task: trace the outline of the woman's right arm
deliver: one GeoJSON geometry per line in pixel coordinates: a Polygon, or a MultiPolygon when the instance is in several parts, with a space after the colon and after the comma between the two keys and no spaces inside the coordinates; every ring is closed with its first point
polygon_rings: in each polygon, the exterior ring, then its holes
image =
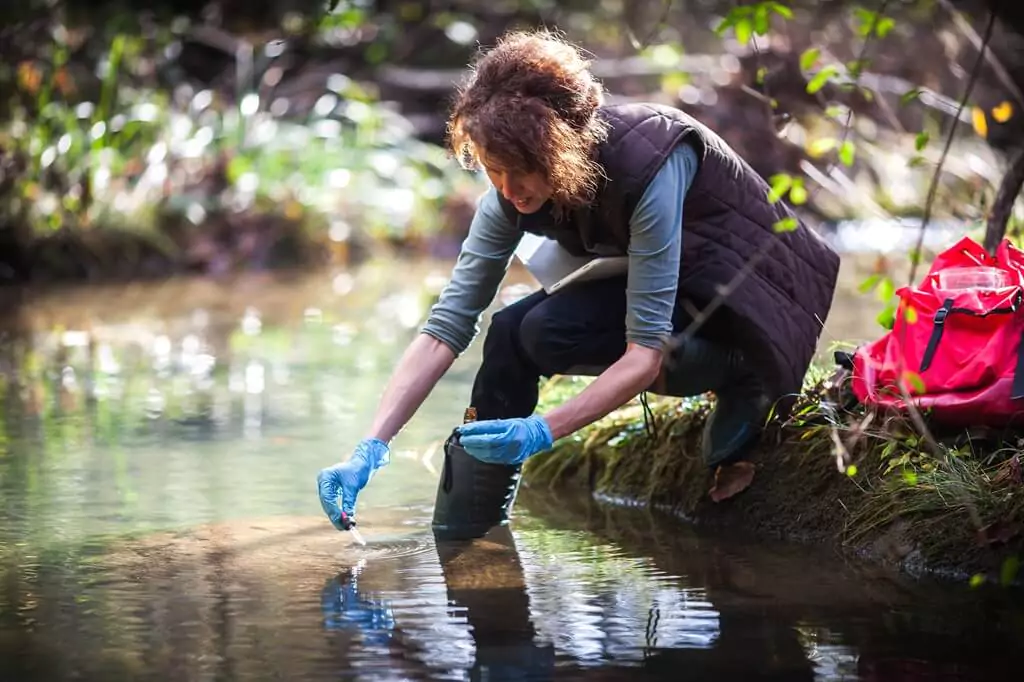
{"type": "Polygon", "coordinates": [[[480,200],[466,239],[463,244],[450,280],[441,293],[421,331],[405,351],[386,386],[368,436],[389,443],[412,417],[443,375],[479,332],[479,317],[493,300],[521,236],[520,232],[502,212],[494,189],[490,187],[480,200]]]}
{"type": "Polygon", "coordinates": [[[457,357],[456,353],[445,343],[426,333],[419,333],[407,348],[387,383],[368,436],[389,443],[412,417],[429,394],[457,357]]]}

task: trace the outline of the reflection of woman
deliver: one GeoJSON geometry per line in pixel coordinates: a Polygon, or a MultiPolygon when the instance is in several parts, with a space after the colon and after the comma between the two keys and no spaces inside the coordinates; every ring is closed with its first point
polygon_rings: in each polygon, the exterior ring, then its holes
{"type": "Polygon", "coordinates": [[[388,444],[472,339],[481,313],[492,301],[523,231],[546,235],[576,254],[628,255],[628,275],[566,288],[550,296],[541,290],[496,313],[489,328],[471,398],[481,421],[460,427],[462,447],[479,460],[515,465],[616,409],[646,389],[683,396],[715,391],[716,405],[705,432],[703,455],[708,466],[749,480],[750,466],[743,461],[774,401],[799,390],[830,307],[838,270],[838,257],[815,233],[801,225],[784,202],[770,202],[767,184],[713,131],[678,109],[648,103],[604,105],[602,91],[578,50],[551,33],[511,33],[476,63],[473,78],[457,99],[450,121],[452,148],[467,166],[484,168],[493,185],[481,200],[447,288],[393,374],[368,437],[359,443],[350,461],[323,470],[319,477],[321,504],[338,528],[349,528],[357,494],[388,457],[388,444]],[[539,377],[576,371],[583,366],[600,374],[581,394],[543,415],[536,414],[539,377]],[[723,297],[729,294],[694,335],[687,334],[678,345],[669,342],[694,323],[693,312],[723,297]]]}
{"type": "MultiPolygon", "coordinates": [[[[554,648],[549,644],[538,642],[532,621],[524,573],[512,534],[507,527],[497,527],[479,541],[462,542],[436,541],[436,546],[446,587],[446,604],[461,611],[456,621],[464,619],[472,637],[474,648],[472,678],[485,677],[493,679],[549,679],[554,666],[554,648]]],[[[389,644],[408,645],[415,636],[415,630],[402,627],[389,600],[370,596],[360,591],[358,581],[358,568],[328,580],[320,597],[325,630],[359,633],[363,646],[375,647],[385,655],[389,644]]],[[[426,633],[429,637],[444,638],[442,623],[433,622],[426,633]]],[[[436,652],[439,642],[427,640],[415,644],[436,652]]],[[[421,571],[410,571],[414,576],[421,571]]]]}

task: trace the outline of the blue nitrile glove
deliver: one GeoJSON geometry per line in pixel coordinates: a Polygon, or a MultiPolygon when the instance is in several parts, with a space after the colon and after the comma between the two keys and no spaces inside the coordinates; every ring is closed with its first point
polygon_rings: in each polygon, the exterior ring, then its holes
{"type": "Polygon", "coordinates": [[[516,418],[476,421],[456,427],[460,437],[459,443],[470,455],[483,462],[511,465],[521,463],[531,456],[551,447],[553,443],[553,437],[547,422],[537,414],[526,418],[516,418]]]}
{"type": "Polygon", "coordinates": [[[322,469],[318,474],[317,479],[320,503],[325,513],[336,528],[340,530],[349,530],[354,524],[355,505],[358,494],[367,484],[375,471],[388,463],[390,451],[386,443],[376,438],[368,438],[359,442],[350,460],[322,469]]]}

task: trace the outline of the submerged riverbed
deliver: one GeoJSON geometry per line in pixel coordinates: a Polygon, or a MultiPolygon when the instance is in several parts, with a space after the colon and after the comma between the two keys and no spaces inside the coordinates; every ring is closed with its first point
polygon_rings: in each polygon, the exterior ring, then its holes
{"type": "MultiPolygon", "coordinates": [[[[479,341],[456,364],[395,444],[393,461],[361,496],[358,511],[366,548],[333,530],[319,510],[314,481],[318,469],[347,456],[371,419],[383,382],[422,319],[449,265],[428,263],[401,268],[371,265],[357,271],[274,277],[253,275],[220,283],[201,280],[73,291],[34,300],[0,327],[0,648],[6,680],[525,679],[980,680],[1019,675],[1024,611],[1001,592],[914,582],[807,548],[767,543],[739,535],[715,536],[653,514],[523,490],[512,529],[465,547],[436,544],[428,530],[443,438],[462,415],[478,357],[479,341]]],[[[823,342],[876,335],[867,303],[841,293],[823,342]]],[[[503,302],[525,292],[525,278],[515,272],[503,302]]]]}

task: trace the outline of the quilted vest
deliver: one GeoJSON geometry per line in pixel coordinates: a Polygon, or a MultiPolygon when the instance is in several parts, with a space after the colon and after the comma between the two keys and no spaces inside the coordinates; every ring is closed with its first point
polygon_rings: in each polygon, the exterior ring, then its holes
{"type": "Polygon", "coordinates": [[[819,336],[831,307],[839,269],[839,256],[818,234],[800,222],[786,203],[768,201],[769,185],[712,130],[677,108],[654,104],[628,103],[604,106],[597,112],[611,125],[608,138],[597,151],[607,177],[594,203],[556,221],[548,205],[532,215],[521,214],[498,193],[504,212],[521,230],[550,237],[574,254],[625,255],[629,246],[630,218],[645,189],[675,146],[685,140],[695,147],[700,165],[685,198],[681,228],[684,232],[678,296],[701,309],[716,299],[724,286],[732,290],[699,333],[740,346],[748,360],[754,363],[776,399],[798,393],[817,347],[819,336]],[[787,218],[797,221],[795,229],[780,231],[773,226],[787,218]]]}

